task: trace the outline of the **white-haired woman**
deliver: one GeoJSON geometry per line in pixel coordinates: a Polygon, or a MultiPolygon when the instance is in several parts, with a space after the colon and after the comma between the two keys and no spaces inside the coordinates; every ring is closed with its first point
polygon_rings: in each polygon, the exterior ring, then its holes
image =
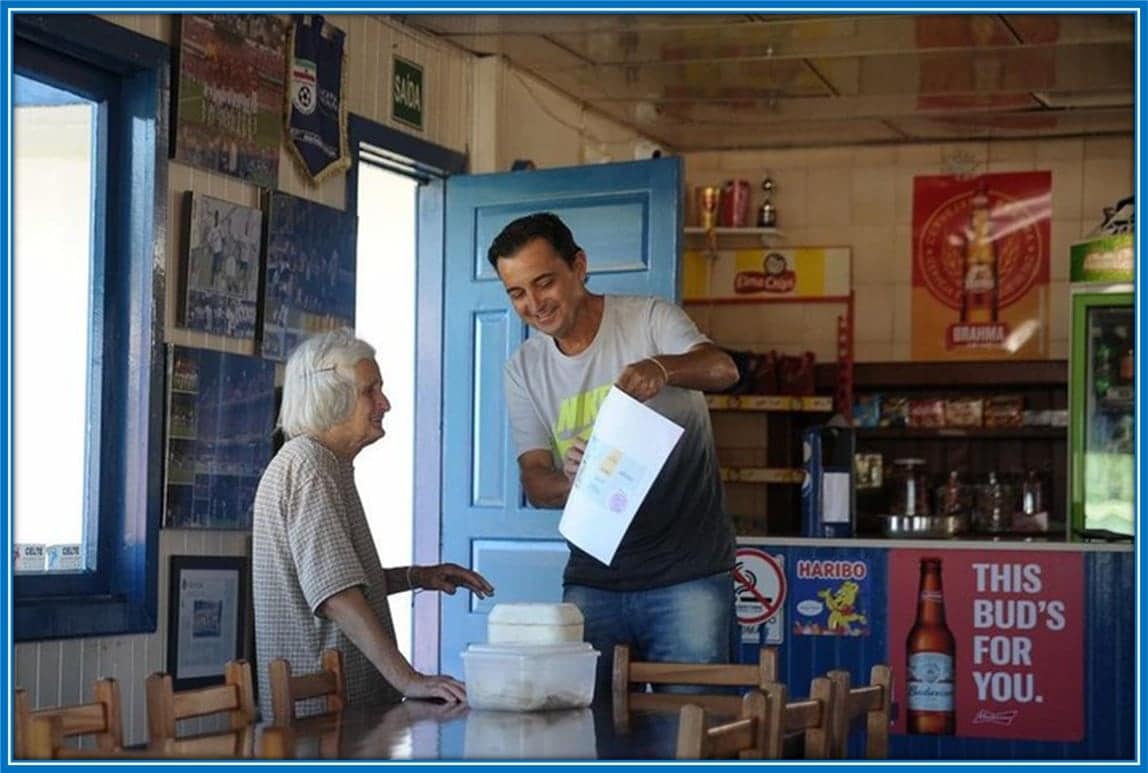
{"type": "Polygon", "coordinates": [[[342,651],[348,703],[395,702],[403,696],[438,698],[451,702],[465,700],[464,684],[446,675],[425,675],[416,671],[397,648],[387,594],[422,588],[453,592],[461,585],[483,598],[494,590],[481,575],[454,564],[382,568],[354,482],[353,460],[364,447],[384,437],[383,418],[390,409],[372,347],[345,329],[312,336],[297,347],[287,362],[279,424],[288,439],[264,472],[255,497],[253,535],[253,586],[260,695],[270,696],[267,666],[273,658],[287,658],[296,674],[319,670],[321,650],[334,647],[342,651]]]}

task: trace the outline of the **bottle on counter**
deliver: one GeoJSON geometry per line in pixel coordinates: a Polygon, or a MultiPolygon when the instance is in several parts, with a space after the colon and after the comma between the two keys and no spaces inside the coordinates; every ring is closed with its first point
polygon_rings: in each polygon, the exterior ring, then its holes
{"type": "Polygon", "coordinates": [[[937,513],[943,515],[967,515],[972,509],[972,498],[970,488],[961,482],[959,471],[954,469],[949,474],[947,481],[937,491],[937,513]]]}
{"type": "Polygon", "coordinates": [[[1022,486],[1022,496],[1021,510],[1025,515],[1032,516],[1044,512],[1043,491],[1043,485],[1037,470],[1029,470],[1022,486]]]}
{"type": "Polygon", "coordinates": [[[1015,486],[1001,482],[996,472],[988,472],[987,483],[980,486],[978,494],[979,526],[981,530],[992,533],[1006,532],[1012,528],[1012,524],[1016,490],[1015,486]]]}
{"type": "Polygon", "coordinates": [[[955,640],[945,620],[942,583],[942,560],[937,557],[928,557],[920,559],[920,577],[916,620],[906,640],[906,678],[907,732],[913,734],[953,735],[956,726],[954,669],[955,663],[955,640]]]}

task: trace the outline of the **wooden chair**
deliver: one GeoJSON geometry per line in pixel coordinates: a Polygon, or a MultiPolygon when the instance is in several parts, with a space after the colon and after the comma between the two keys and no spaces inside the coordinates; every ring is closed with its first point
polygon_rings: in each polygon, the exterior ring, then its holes
{"type": "Polygon", "coordinates": [[[742,697],[742,707],[739,719],[710,726],[706,711],[698,705],[689,704],[681,708],[677,739],[676,759],[714,759],[738,756],[742,759],[763,759],[767,745],[766,733],[768,729],[766,695],[760,690],[754,687],[742,697]]]}
{"type": "Polygon", "coordinates": [[[801,733],[803,737],[803,757],[807,759],[826,759],[830,755],[832,732],[831,724],[835,708],[833,683],[826,676],[812,679],[809,698],[790,702],[786,686],[778,683],[767,686],[764,691],[767,703],[767,721],[765,759],[783,759],[786,736],[792,733],[801,733]]]}
{"type": "MultiPolygon", "coordinates": [[[[244,660],[232,660],[225,665],[225,684],[175,692],[171,675],[164,673],[153,673],[146,680],[149,739],[149,745],[158,749],[170,741],[196,740],[194,736],[187,739],[180,738],[176,725],[182,720],[226,713],[230,729],[234,731],[243,729],[255,721],[255,703],[250,664],[244,660]]],[[[246,745],[242,756],[250,756],[250,746],[246,745]]],[[[250,736],[239,736],[248,745],[250,736]]],[[[226,736],[226,734],[213,733],[208,735],[226,736]]]]}
{"type": "Polygon", "coordinates": [[[295,755],[295,737],[291,728],[282,726],[270,726],[263,729],[260,741],[260,757],[264,759],[293,759],[295,755]]]}
{"type": "Polygon", "coordinates": [[[735,716],[741,708],[741,696],[732,694],[710,695],[632,692],[632,684],[675,685],[693,685],[723,687],[755,687],[762,689],[778,680],[778,665],[776,649],[762,647],[758,664],[699,664],[632,661],[630,646],[616,645],[614,651],[612,686],[613,709],[616,718],[623,716],[632,710],[676,708],[690,704],[735,716]]]}
{"type": "Polygon", "coordinates": [[[847,753],[848,736],[855,721],[865,714],[866,720],[866,737],[865,756],[869,759],[884,759],[888,757],[889,730],[891,715],[891,671],[888,666],[879,664],[871,667],[869,684],[851,688],[851,677],[848,671],[838,670],[830,671],[827,675],[834,687],[835,715],[832,721],[832,742],[831,753],[834,758],[844,758],[847,753]]]}
{"type": "Polygon", "coordinates": [[[95,680],[93,687],[93,702],[89,703],[44,708],[33,710],[29,709],[27,693],[22,688],[14,691],[14,757],[19,758],[51,758],[53,737],[63,746],[63,739],[82,736],[92,736],[100,750],[109,751],[122,747],[122,704],[117,680],[110,678],[95,680]],[[42,738],[38,745],[32,742],[33,720],[39,719],[48,725],[47,742],[42,738]]]}
{"type": "Polygon", "coordinates": [[[269,665],[273,720],[275,725],[286,726],[296,719],[296,702],[303,700],[325,698],[325,713],[341,711],[345,705],[345,684],[341,652],[336,649],[326,649],[321,654],[321,671],[293,676],[289,662],[281,658],[273,660],[269,665]]]}
{"type": "Polygon", "coordinates": [[[176,759],[232,759],[252,756],[254,732],[254,725],[218,734],[204,734],[190,738],[166,739],[142,749],[137,748],[81,749],[66,745],[61,718],[57,716],[32,718],[29,726],[28,741],[34,758],[63,760],[176,759]]]}

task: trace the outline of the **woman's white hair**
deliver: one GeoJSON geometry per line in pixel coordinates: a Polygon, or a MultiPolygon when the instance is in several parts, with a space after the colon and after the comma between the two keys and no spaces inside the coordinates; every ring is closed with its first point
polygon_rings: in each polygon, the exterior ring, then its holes
{"type": "Polygon", "coordinates": [[[348,417],[358,397],[354,369],[357,362],[375,357],[375,349],[364,341],[355,337],[351,330],[343,328],[311,336],[298,345],[287,360],[279,424],[288,439],[301,435],[319,435],[337,425],[348,417]]]}

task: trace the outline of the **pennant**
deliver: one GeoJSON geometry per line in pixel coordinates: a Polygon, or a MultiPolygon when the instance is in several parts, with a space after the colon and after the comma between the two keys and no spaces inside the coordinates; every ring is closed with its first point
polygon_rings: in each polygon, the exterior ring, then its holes
{"type": "Polygon", "coordinates": [[[345,170],[351,162],[347,148],[347,115],[344,95],[346,74],[345,51],[345,32],[325,22],[322,16],[299,14],[294,16],[288,49],[287,138],[293,156],[314,185],[330,175],[345,170]]]}

